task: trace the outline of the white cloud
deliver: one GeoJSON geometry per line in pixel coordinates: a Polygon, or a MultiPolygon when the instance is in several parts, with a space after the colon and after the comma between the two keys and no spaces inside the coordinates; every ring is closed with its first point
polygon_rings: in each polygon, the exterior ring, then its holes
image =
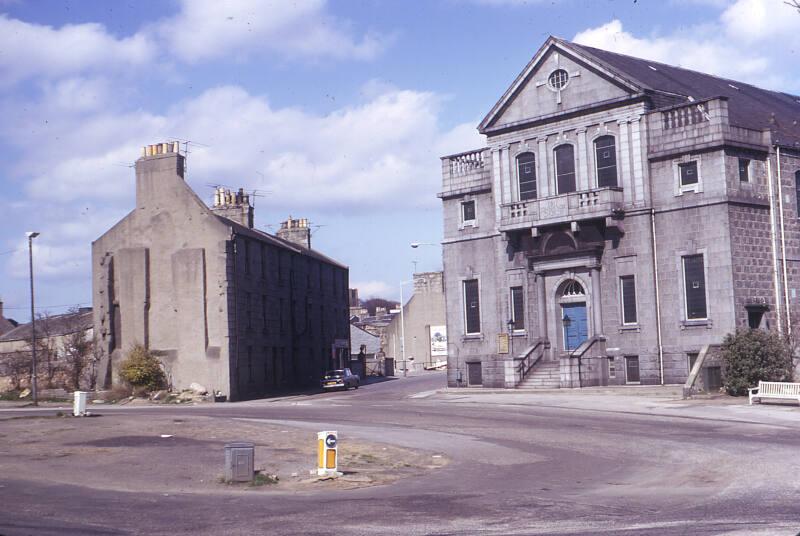
{"type": "Polygon", "coordinates": [[[180,59],[189,63],[225,57],[240,59],[252,53],[276,51],[291,57],[371,59],[382,51],[387,39],[370,34],[360,37],[354,36],[347,22],[336,18],[327,13],[325,0],[299,0],[291,2],[264,0],[182,0],[180,12],[175,16],[157,24],[154,29],[156,33],[180,59]]]}
{"type": "Polygon", "coordinates": [[[351,282],[349,287],[358,289],[360,299],[379,298],[391,299],[399,292],[398,288],[383,281],[372,280],[368,281],[351,282]]]}
{"type": "MultiPolygon", "coordinates": [[[[68,263],[70,255],[88,260],[88,244],[134,207],[134,171],[127,166],[139,157],[142,145],[166,140],[170,134],[208,144],[194,147],[188,158],[188,181],[202,198],[210,197],[209,182],[271,192],[258,200],[257,217],[263,222],[274,213],[359,214],[379,213],[388,209],[436,209],[440,202],[435,196],[441,187],[440,155],[483,145],[472,124],[443,129],[439,121],[441,97],[433,93],[399,89],[372,84],[371,97],[324,115],[297,108],[274,108],[264,96],[254,95],[237,86],[221,86],[180,102],[161,113],[124,112],[114,109],[65,106],[65,96],[84,93],[95,87],[94,81],[70,80],[54,84],[41,102],[31,101],[17,115],[6,109],[11,120],[0,125],[0,136],[15,152],[14,179],[24,187],[30,207],[47,207],[39,216],[44,277],[66,276],[89,268],[84,262],[68,263]],[[50,121],[44,137],[38,128],[46,117],[50,121]]],[[[22,278],[25,266],[13,264],[11,273],[22,278]]],[[[31,209],[19,206],[20,214],[31,209]]]]}
{"type": "Polygon", "coordinates": [[[119,115],[99,113],[85,118],[78,123],[55,126],[53,152],[34,139],[13,137],[16,130],[2,133],[21,147],[24,157],[17,169],[35,169],[27,190],[34,198],[67,201],[81,198],[119,199],[130,194],[131,172],[122,166],[138,157],[140,145],[160,141],[169,133],[179,133],[183,138],[201,141],[209,147],[195,147],[189,157],[190,179],[195,186],[210,182],[272,191],[263,203],[270,206],[317,208],[321,210],[376,210],[390,206],[434,206],[441,178],[438,157],[445,150],[458,150],[481,143],[473,128],[462,125],[445,132],[438,123],[439,99],[434,93],[400,90],[384,93],[358,105],[346,107],[324,116],[293,108],[273,109],[264,97],[255,96],[234,85],[211,89],[170,109],[165,115],[133,113],[119,115]]]}
{"type": "Polygon", "coordinates": [[[740,40],[748,44],[760,42],[773,42],[783,47],[800,45],[800,15],[795,8],[787,5],[782,1],[774,0],[739,0],[723,12],[721,19],[728,37],[740,40]]]}
{"type": "Polygon", "coordinates": [[[296,0],[292,2],[265,0],[181,0],[179,11],[175,15],[153,21],[131,36],[118,37],[110,33],[104,25],[96,23],[70,24],[58,28],[22,21],[0,13],[0,88],[31,78],[50,79],[101,72],[108,73],[139,72],[136,68],[146,65],[150,71],[169,71],[169,64],[179,60],[189,63],[211,60],[243,60],[252,55],[270,52],[289,58],[324,59],[373,59],[393,40],[393,35],[357,34],[351,28],[351,22],[331,16],[324,0],[296,0]]]}
{"type": "Polygon", "coordinates": [[[775,0],[738,0],[722,12],[718,20],[679,29],[667,35],[636,36],[626,31],[619,20],[613,20],[603,25],[580,32],[572,39],[577,43],[743,81],[766,88],[796,91],[800,88],[800,79],[790,77],[792,72],[780,66],[795,62],[794,49],[800,46],[800,15],[793,8],[775,0]]]}
{"type": "Polygon", "coordinates": [[[143,64],[155,55],[155,46],[146,35],[139,34],[125,38],[117,38],[109,34],[103,25],[94,23],[67,25],[57,29],[53,27],[25,22],[0,14],[0,85],[7,85],[32,77],[54,78],[79,72],[102,70],[107,72],[143,64]]]}

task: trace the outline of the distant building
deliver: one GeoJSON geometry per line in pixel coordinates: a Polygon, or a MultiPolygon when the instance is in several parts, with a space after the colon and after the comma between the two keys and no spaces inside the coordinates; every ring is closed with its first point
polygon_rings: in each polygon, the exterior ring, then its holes
{"type": "Polygon", "coordinates": [[[287,219],[276,237],[253,228],[253,208],[246,193],[217,189],[210,209],[184,182],[184,156],[179,154],[177,142],[146,146],[143,156],[136,161],[136,208],[92,244],[94,322],[101,353],[98,384],[108,386],[116,377],[118,365],[132,344],[143,344],[161,359],[174,389],[187,388],[193,381],[236,400],[261,396],[293,387],[316,385],[323,370],[344,365],[349,361],[348,268],[310,248],[310,232],[306,220],[287,219]]]}
{"type": "MultiPolygon", "coordinates": [[[[39,376],[47,375],[49,371],[53,384],[66,384],[64,363],[68,337],[78,332],[84,332],[86,340],[91,341],[93,337],[93,317],[92,308],[87,307],[66,313],[37,317],[35,324],[37,342],[38,366],[39,376]]],[[[24,369],[22,385],[29,385],[31,370],[31,357],[32,323],[17,324],[12,330],[0,335],[0,392],[11,386],[10,376],[20,373],[10,368],[22,366],[24,369]]]]}
{"type": "Polygon", "coordinates": [[[403,306],[403,315],[396,314],[386,329],[382,339],[382,349],[386,356],[395,359],[396,370],[402,371],[406,367],[410,370],[420,370],[424,368],[433,368],[447,363],[447,337],[443,272],[425,272],[413,274],[413,295],[403,306]]]}
{"type": "MultiPolygon", "coordinates": [[[[798,319],[800,228],[800,98],[689,70],[593,48],[551,37],[546,41],[479,125],[478,130],[487,137],[487,147],[443,158],[444,261],[449,347],[448,382],[450,386],[518,387],[575,387],[593,385],[683,383],[696,363],[727,334],[742,326],[787,332],[798,319]]],[[[719,379],[719,367],[707,375],[719,379]]]]}

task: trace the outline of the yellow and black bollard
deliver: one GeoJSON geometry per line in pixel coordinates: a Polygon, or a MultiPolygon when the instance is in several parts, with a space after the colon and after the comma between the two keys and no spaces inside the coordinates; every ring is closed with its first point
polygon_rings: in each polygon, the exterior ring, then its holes
{"type": "Polygon", "coordinates": [[[324,431],[317,434],[318,440],[318,465],[317,474],[320,476],[337,476],[337,471],[338,454],[337,447],[337,431],[324,431]]]}

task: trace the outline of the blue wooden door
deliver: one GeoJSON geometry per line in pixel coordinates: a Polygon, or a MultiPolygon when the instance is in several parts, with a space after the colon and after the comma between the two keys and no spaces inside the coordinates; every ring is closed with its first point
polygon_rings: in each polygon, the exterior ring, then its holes
{"type": "Polygon", "coordinates": [[[562,321],[565,317],[569,317],[569,322],[564,322],[563,328],[564,332],[565,350],[570,351],[575,349],[588,338],[587,313],[585,303],[571,303],[569,304],[562,304],[562,321]]]}

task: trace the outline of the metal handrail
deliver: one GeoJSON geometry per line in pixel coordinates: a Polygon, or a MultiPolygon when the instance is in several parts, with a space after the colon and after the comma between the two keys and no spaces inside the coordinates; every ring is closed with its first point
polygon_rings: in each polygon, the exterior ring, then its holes
{"type": "Polygon", "coordinates": [[[513,359],[521,361],[517,366],[517,377],[518,375],[517,385],[522,382],[533,367],[541,359],[544,354],[544,350],[550,345],[547,339],[538,339],[518,357],[513,357],[513,359]],[[530,358],[536,350],[541,347],[542,351],[533,359],[530,358]]]}

